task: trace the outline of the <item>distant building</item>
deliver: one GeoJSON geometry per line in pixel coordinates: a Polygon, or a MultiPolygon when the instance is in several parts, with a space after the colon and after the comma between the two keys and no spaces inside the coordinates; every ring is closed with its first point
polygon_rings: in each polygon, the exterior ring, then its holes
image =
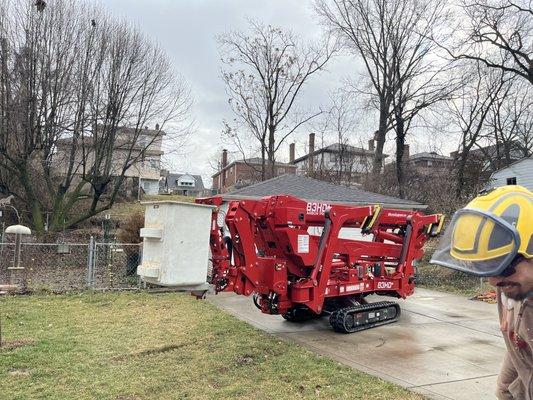
{"type": "MultiPolygon", "coordinates": [[[[449,171],[453,167],[454,160],[452,157],[441,155],[435,152],[421,152],[411,155],[407,155],[408,162],[410,166],[416,170],[416,171],[426,175],[430,175],[439,172],[449,171]]],[[[407,144],[407,152],[410,150],[407,144]]]]}
{"type": "MultiPolygon", "coordinates": [[[[498,143],[498,145],[491,145],[474,149],[469,152],[469,159],[481,166],[482,170],[485,172],[495,171],[523,158],[526,155],[523,147],[519,141],[512,141],[508,143],[498,143]]],[[[458,150],[450,153],[451,158],[456,159],[460,156],[458,150]]]]}
{"type": "Polygon", "coordinates": [[[533,156],[529,156],[514,162],[507,166],[496,171],[491,175],[488,187],[495,187],[507,185],[520,185],[525,187],[532,191],[533,191],[533,156]]]}
{"type": "MultiPolygon", "coordinates": [[[[223,150],[221,164],[221,169],[212,176],[213,180],[212,188],[220,193],[225,193],[232,190],[244,187],[257,182],[261,181],[261,170],[262,162],[261,158],[251,158],[243,160],[236,160],[228,164],[227,150],[223,150]]],[[[276,161],[274,175],[278,176],[286,174],[296,174],[296,166],[276,161]]]]}
{"type": "Polygon", "coordinates": [[[185,174],[173,173],[169,173],[161,178],[160,185],[160,193],[169,194],[178,194],[188,196],[199,196],[204,195],[205,189],[201,175],[194,175],[186,173],[185,174]]]}
{"type": "Polygon", "coordinates": [[[315,133],[309,134],[309,146],[308,153],[298,158],[294,159],[294,144],[291,144],[290,151],[290,163],[296,165],[298,174],[310,176],[320,180],[333,181],[345,185],[356,185],[362,182],[363,176],[371,170],[375,153],[374,140],[370,140],[368,149],[363,148],[341,143],[335,143],[319,149],[315,149],[315,133]]]}
{"type": "MultiPolygon", "coordinates": [[[[451,157],[439,154],[436,152],[423,152],[412,154],[410,154],[410,145],[405,143],[403,151],[403,163],[405,172],[417,173],[423,175],[439,175],[450,171],[454,163],[454,159],[451,157]]],[[[385,165],[385,171],[392,173],[396,167],[396,159],[385,165]]]]}
{"type": "MultiPolygon", "coordinates": [[[[111,167],[111,176],[120,176],[125,162],[128,158],[139,157],[138,161],[129,167],[124,174],[125,178],[124,189],[126,194],[135,196],[140,190],[149,195],[158,194],[161,166],[161,157],[164,153],[162,149],[162,139],[165,134],[157,125],[155,129],[144,128],[137,137],[137,143],[132,144],[132,138],[136,136],[136,130],[132,128],[122,127],[118,129],[111,167]],[[129,156],[130,149],[134,154],[129,156]]],[[[72,138],[65,138],[58,141],[54,158],[55,168],[61,173],[67,174],[68,163],[71,158],[70,153],[72,146],[72,138]]],[[[74,175],[80,179],[83,173],[83,164],[89,168],[94,164],[94,147],[90,143],[85,145],[83,150],[79,148],[74,161],[76,168],[74,175]]]]}

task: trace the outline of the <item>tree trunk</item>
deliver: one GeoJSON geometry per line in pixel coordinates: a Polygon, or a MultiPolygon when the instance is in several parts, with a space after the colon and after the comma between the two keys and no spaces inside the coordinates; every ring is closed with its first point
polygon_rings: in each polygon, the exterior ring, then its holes
{"type": "Polygon", "coordinates": [[[261,181],[264,181],[266,178],[266,152],[264,140],[261,144],[261,181]]]}
{"type": "Polygon", "coordinates": [[[386,138],[387,128],[387,122],[389,114],[389,103],[384,96],[380,96],[379,128],[378,128],[376,140],[376,146],[374,155],[372,173],[375,180],[379,178],[383,164],[383,150],[386,138]]]}
{"type": "Polygon", "coordinates": [[[457,168],[456,196],[459,200],[461,198],[465,181],[465,175],[467,162],[471,146],[464,146],[463,142],[463,148],[459,156],[459,164],[457,168]]]}
{"type": "Polygon", "coordinates": [[[269,128],[268,147],[267,156],[268,154],[268,170],[267,179],[269,179],[275,177],[275,132],[276,130],[274,126],[270,126],[269,128]]]}
{"type": "Polygon", "coordinates": [[[19,178],[22,186],[26,195],[27,203],[26,203],[30,210],[32,224],[33,228],[38,234],[42,234],[45,232],[44,225],[43,215],[41,207],[33,188],[27,166],[23,165],[19,167],[20,176],[19,178]]]}
{"type": "Polygon", "coordinates": [[[404,124],[404,120],[402,116],[397,114],[396,117],[396,149],[397,147],[396,156],[396,173],[398,185],[398,193],[400,198],[405,198],[404,177],[404,162],[403,158],[404,154],[405,138],[404,124]]]}

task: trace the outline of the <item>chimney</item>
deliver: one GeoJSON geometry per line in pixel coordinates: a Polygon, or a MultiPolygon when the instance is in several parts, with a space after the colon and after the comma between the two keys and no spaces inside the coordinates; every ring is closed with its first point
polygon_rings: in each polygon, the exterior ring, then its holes
{"type": "Polygon", "coordinates": [[[221,168],[221,182],[220,189],[223,190],[224,190],[226,182],[226,171],[224,170],[227,165],[227,160],[228,162],[227,155],[227,149],[223,149],[222,153],[221,168]]]}
{"type": "Polygon", "coordinates": [[[295,143],[291,143],[289,147],[289,163],[292,164],[294,163],[295,157],[295,143]]]}
{"type": "Polygon", "coordinates": [[[221,164],[222,169],[226,167],[227,165],[227,149],[223,149],[222,153],[222,157],[221,164]]]}
{"type": "Polygon", "coordinates": [[[155,129],[157,131],[161,130],[160,129],[160,125],[157,123],[156,122],[155,129]]]}
{"type": "Polygon", "coordinates": [[[309,176],[313,176],[314,174],[314,154],[313,154],[315,150],[315,133],[310,133],[309,136],[309,145],[308,166],[308,172],[309,176]]]}
{"type": "Polygon", "coordinates": [[[410,155],[410,148],[409,144],[404,144],[403,151],[403,159],[402,159],[404,163],[407,163],[409,161],[410,155]]]}
{"type": "Polygon", "coordinates": [[[369,151],[373,152],[374,150],[375,152],[375,141],[374,139],[370,139],[368,142],[368,147],[369,151]]]}

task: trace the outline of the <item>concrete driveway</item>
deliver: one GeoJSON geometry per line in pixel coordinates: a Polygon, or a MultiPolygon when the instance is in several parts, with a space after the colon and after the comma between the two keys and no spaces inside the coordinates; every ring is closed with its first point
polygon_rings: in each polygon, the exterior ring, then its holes
{"type": "MultiPolygon", "coordinates": [[[[399,302],[402,308],[402,317],[396,323],[348,335],[333,332],[326,318],[299,324],[287,322],[279,316],[264,315],[255,308],[251,298],[229,294],[221,294],[209,297],[210,301],[239,318],[260,329],[301,345],[320,354],[328,356],[344,364],[423,394],[432,399],[494,399],[495,382],[505,351],[505,346],[498,327],[496,305],[470,300],[454,295],[418,288],[415,295],[399,302]]],[[[380,297],[376,297],[370,301],[376,301],[380,297]]]]}

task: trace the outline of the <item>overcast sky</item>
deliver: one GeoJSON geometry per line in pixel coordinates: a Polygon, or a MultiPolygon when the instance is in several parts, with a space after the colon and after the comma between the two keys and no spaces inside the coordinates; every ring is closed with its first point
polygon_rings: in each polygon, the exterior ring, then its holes
{"type": "MultiPolygon", "coordinates": [[[[188,172],[203,175],[206,186],[210,186],[212,170],[209,163],[215,153],[224,146],[220,137],[223,119],[230,120],[233,116],[227,102],[224,85],[220,77],[221,64],[216,39],[216,35],[233,30],[246,30],[248,18],[274,25],[291,29],[305,39],[314,39],[321,33],[317,18],[312,8],[312,2],[307,0],[107,0],[100,3],[112,13],[128,19],[138,25],[140,29],[164,48],[173,62],[176,69],[188,83],[195,99],[194,112],[197,128],[191,140],[191,145],[186,157],[171,156],[167,158],[173,172],[188,172]]],[[[308,108],[327,104],[329,92],[340,86],[344,77],[357,76],[357,61],[347,55],[330,62],[326,72],[313,76],[301,99],[302,106],[308,108]]],[[[290,139],[296,141],[297,155],[304,155],[307,132],[305,128],[290,139]]],[[[367,143],[372,129],[358,133],[361,142],[367,143]]],[[[283,160],[288,157],[288,142],[278,157],[283,160]]]]}

